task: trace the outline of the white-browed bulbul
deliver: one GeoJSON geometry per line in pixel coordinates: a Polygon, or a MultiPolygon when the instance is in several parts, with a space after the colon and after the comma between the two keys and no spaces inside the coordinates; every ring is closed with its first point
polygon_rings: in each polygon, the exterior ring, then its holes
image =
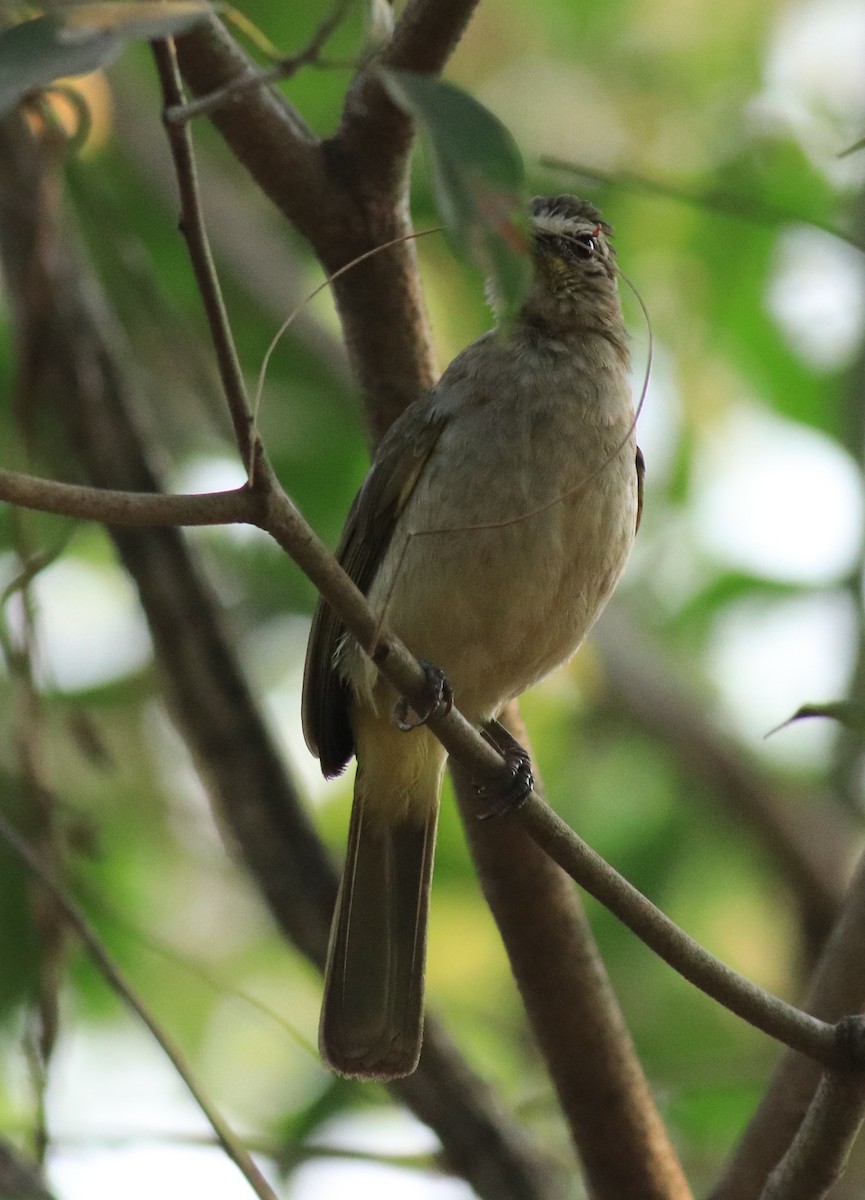
{"type": "MultiPolygon", "coordinates": [[[[628,350],[608,229],[593,205],[564,194],[532,202],[533,278],[518,317],[504,331],[491,330],[458,355],[429,393],[412,404],[387,432],[348,518],[336,556],[381,618],[415,655],[441,669],[464,716],[480,725],[496,717],[504,705],[573,655],[601,611],[621,574],[639,523],[643,463],[634,438],[628,350]]],[[[341,773],[354,753],[357,764],[347,855],[331,933],[320,1033],[322,1058],[337,1072],[363,1078],[395,1078],[414,1071],[421,1049],[427,919],[439,800],[446,751],[426,727],[401,730],[393,714],[398,697],[325,603],[318,604],[307,652],[303,705],[304,736],[327,778],[341,773]]]]}

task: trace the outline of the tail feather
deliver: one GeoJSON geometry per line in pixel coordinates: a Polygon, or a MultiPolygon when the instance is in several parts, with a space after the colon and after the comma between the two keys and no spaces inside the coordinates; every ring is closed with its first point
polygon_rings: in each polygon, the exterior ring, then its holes
{"type": "Polygon", "coordinates": [[[422,1043],[424,979],[429,899],[438,813],[437,802],[423,813],[383,818],[379,811],[371,818],[362,795],[357,794],[353,804],[346,861],[332,928],[319,1037],[322,1057],[330,1067],[341,1074],[370,1079],[388,1079],[408,1075],[416,1068],[422,1043]]]}

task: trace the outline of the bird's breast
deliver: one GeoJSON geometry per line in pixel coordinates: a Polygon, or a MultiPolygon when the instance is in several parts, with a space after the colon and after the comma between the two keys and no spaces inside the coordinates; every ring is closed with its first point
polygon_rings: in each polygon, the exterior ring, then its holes
{"type": "MultiPolygon", "coordinates": [[[[635,532],[637,500],[635,456],[628,401],[617,421],[586,421],[578,406],[553,400],[509,412],[484,413],[481,405],[449,422],[402,516],[369,594],[372,606],[415,654],[439,665],[452,683],[457,705],[474,721],[489,718],[509,699],[541,679],[575,651],[606,602],[624,566],[635,532]]],[[[356,690],[373,694],[375,675],[357,664],[349,672],[356,690]]]]}

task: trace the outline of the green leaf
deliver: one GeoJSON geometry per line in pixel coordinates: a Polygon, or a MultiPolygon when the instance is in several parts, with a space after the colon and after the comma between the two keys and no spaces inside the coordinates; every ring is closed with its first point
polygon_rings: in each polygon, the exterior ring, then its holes
{"type": "Polygon", "coordinates": [[[108,65],[118,57],[127,42],[168,36],[188,29],[212,11],[207,0],[182,0],[169,4],[162,0],[144,0],[130,3],[87,3],[65,8],[49,15],[22,22],[0,33],[0,116],[9,111],[28,92],[48,86],[57,79],[85,74],[108,65]]]}
{"type": "Polygon", "coordinates": [[[865,733],[865,704],[851,701],[838,701],[821,704],[811,704],[802,706],[786,721],[771,731],[767,736],[787,727],[794,722],[805,718],[821,717],[834,720],[857,733],[865,733]]]}
{"type": "Polygon", "coordinates": [[[530,277],[531,265],[528,206],[523,162],[515,141],[503,124],[475,99],[453,85],[425,75],[382,68],[379,74],[388,93],[424,130],[431,151],[433,182],[439,211],[454,247],[489,276],[502,317],[507,318],[519,309],[530,277]]]}

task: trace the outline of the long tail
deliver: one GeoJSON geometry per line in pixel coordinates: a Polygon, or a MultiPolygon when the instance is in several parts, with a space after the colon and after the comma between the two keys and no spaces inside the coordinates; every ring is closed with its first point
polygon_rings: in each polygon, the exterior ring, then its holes
{"type": "Polygon", "coordinates": [[[350,823],[347,856],[332,926],[319,1037],[322,1058],[332,1069],[344,1075],[370,1079],[391,1079],[411,1074],[417,1066],[422,1042],[424,980],[429,900],[438,813],[437,801],[415,815],[386,816],[379,809],[371,815],[362,793],[356,790],[350,823]]]}

